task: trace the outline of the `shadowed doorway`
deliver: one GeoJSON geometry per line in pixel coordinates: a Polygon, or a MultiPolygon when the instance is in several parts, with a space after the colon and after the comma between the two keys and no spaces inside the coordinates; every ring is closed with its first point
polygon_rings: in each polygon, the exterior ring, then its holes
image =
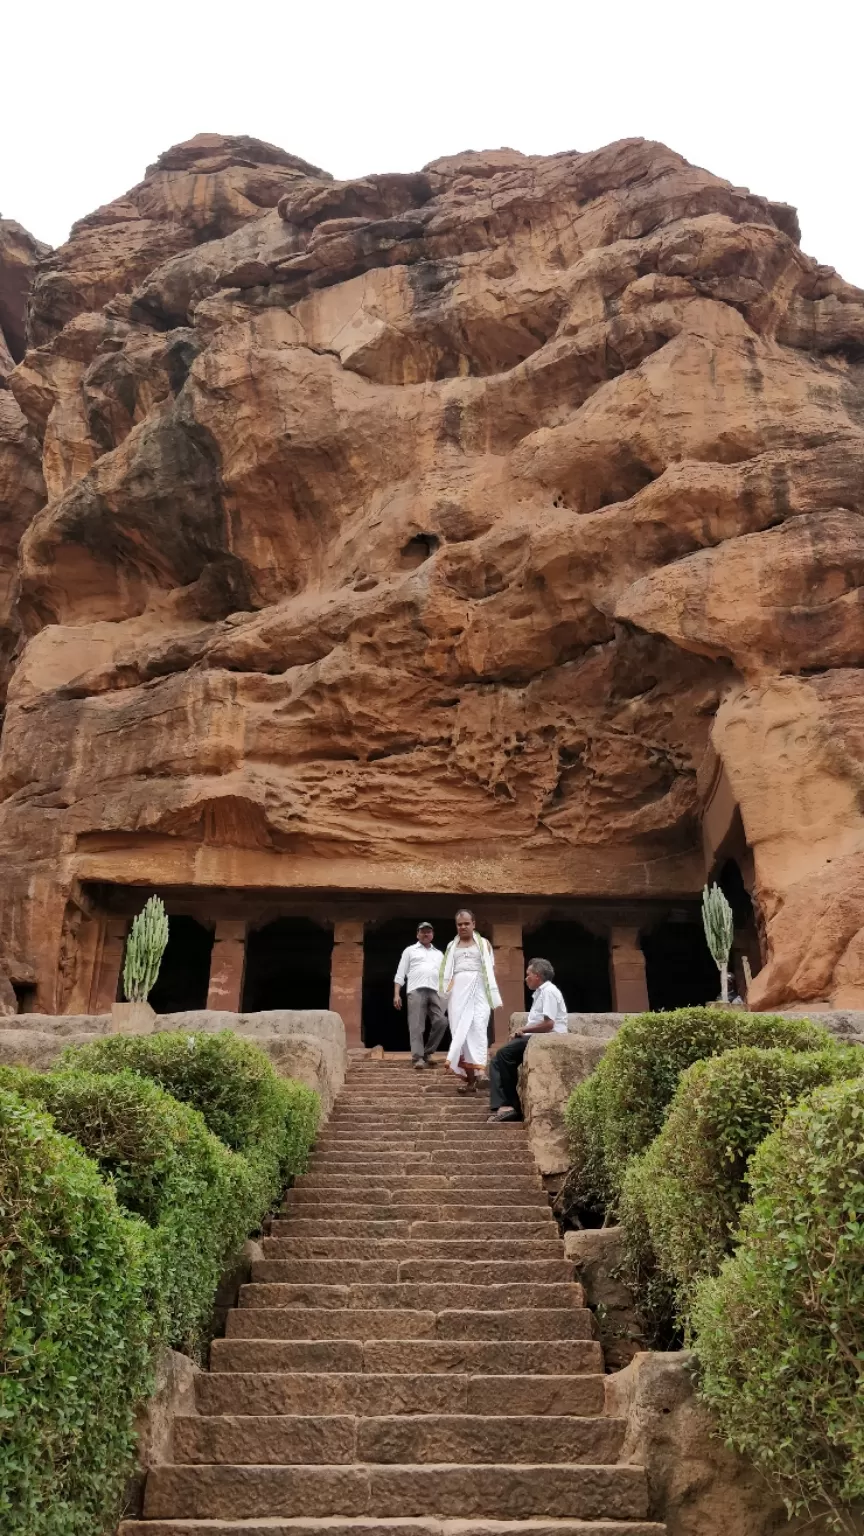
{"type": "Polygon", "coordinates": [[[644,954],[649,1005],[652,1010],[669,1010],[681,1007],[708,1004],[719,997],[719,973],[707,947],[701,920],[679,921],[668,919],[642,935],[641,946],[644,954]]]}
{"type": "Polygon", "coordinates": [[[333,944],[332,932],[307,918],[293,917],[278,919],[248,934],[246,949],[246,962],[242,1006],[243,1012],[256,1012],[271,1009],[328,1009],[330,1004],[331,960],[333,944]]]}
{"type": "MultiPolygon", "coordinates": [[[[403,989],[403,1005],[401,1011],[393,1008],[394,977],[403,949],[417,940],[417,920],[413,918],[395,918],[376,925],[367,924],[364,936],[364,965],[362,1007],[363,1040],[366,1047],[381,1045],[388,1052],[408,1052],[410,1048],[407,1021],[406,995],[403,989]]],[[[453,924],[451,919],[435,926],[434,946],[442,951],[453,934],[453,924]]],[[[449,1031],[444,1035],[443,1050],[449,1045],[449,1031]]]]}
{"type": "Polygon", "coordinates": [[[155,1012],[165,1014],[206,1008],[209,986],[211,955],[214,939],[213,929],[204,926],[191,916],[169,916],[169,938],[162,960],[157,981],[148,999],[155,1012]]]}
{"type": "MultiPolygon", "coordinates": [[[[555,970],[555,984],[560,988],[569,1012],[607,1012],[613,1010],[609,966],[609,944],[607,938],[593,934],[579,923],[562,920],[549,920],[537,928],[524,933],[523,947],[526,964],[532,958],[548,958],[555,970]]],[[[525,988],[526,1007],[530,1007],[531,993],[525,988]]]]}

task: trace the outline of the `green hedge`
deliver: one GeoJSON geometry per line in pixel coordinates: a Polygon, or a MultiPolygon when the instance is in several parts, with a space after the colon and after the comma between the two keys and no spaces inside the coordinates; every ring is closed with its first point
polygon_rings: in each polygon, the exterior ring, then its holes
{"type": "Polygon", "coordinates": [[[691,1314],[703,1369],[702,1391],[729,1442],[746,1454],[783,1489],[792,1508],[849,1504],[864,1499],[864,1082],[858,1079],[817,1091],[789,1114],[783,1125],[760,1146],[749,1167],[753,1202],[743,1211],[739,1248],[716,1275],[698,1285],[691,1314]]]}
{"type": "Polygon", "coordinates": [[[620,1216],[644,1256],[647,1238],[660,1270],[676,1291],[679,1309],[683,1314],[695,1281],[716,1271],[731,1249],[741,1209],[748,1196],[747,1171],[752,1154],[798,1100],[815,1088],[864,1074],[864,1051],[857,1047],[832,1046],[822,1051],[795,1052],[790,1050],[742,1047],[694,1064],[682,1075],[663,1127],[643,1157],[632,1159],[624,1177],[620,1216]]]}
{"type": "Polygon", "coordinates": [[[227,1030],[216,1034],[171,1032],[142,1036],[109,1036],[84,1046],[68,1048],[61,1059],[61,1065],[100,1073],[130,1070],[159,1084],[174,1098],[199,1110],[209,1129],[230,1148],[245,1155],[258,1179],[258,1197],[263,1215],[288,1181],[304,1169],[319,1120],[320,1106],[319,1096],[302,1084],[278,1076],[263,1051],[251,1041],[244,1040],[227,1030]]]}
{"type": "Polygon", "coordinates": [[[155,1345],[167,1339],[193,1351],[205,1339],[219,1275],[248,1232],[258,1226],[286,1181],[305,1166],[318,1122],[319,1096],[299,1083],[278,1078],[260,1048],[234,1035],[171,1035],[110,1038],[66,1052],[59,1071],[44,1074],[0,1068],[0,1527],[7,1536],[104,1536],[115,1524],[130,1459],[133,1413],[148,1387],[148,1362],[155,1345]]]}
{"type": "Polygon", "coordinates": [[[0,1068],[0,1085],[47,1109],[59,1131],[75,1139],[111,1180],[121,1206],[147,1223],[149,1231],[150,1297],[158,1334],[165,1342],[198,1357],[208,1338],[215,1290],[226,1264],[264,1213],[255,1202],[256,1186],[245,1159],[232,1152],[208,1130],[201,1115],[151,1082],[132,1073],[104,1074],[71,1071],[40,1074],[17,1068],[0,1068]]]}
{"type": "Polygon", "coordinates": [[[5,1536],[98,1536],[112,1527],[133,1448],[134,1408],[150,1387],[151,1321],[146,1301],[146,1231],[142,1223],[120,1212],[113,1189],[104,1183],[95,1164],[51,1126],[49,1118],[8,1091],[0,1090],[0,1526],[5,1536]]]}
{"type": "Polygon", "coordinates": [[[682,1072],[697,1060],[717,1056],[735,1046],[783,1047],[798,1051],[824,1048],[831,1040],[825,1029],[804,1019],[786,1016],[757,1015],[738,1010],[696,1007],[667,1012],[644,1014],[627,1018],[591,1077],[571,1094],[566,1113],[573,1167],[568,1190],[570,1200],[580,1211],[607,1213],[616,1209],[628,1160],[646,1150],[660,1130],[682,1072]]]}

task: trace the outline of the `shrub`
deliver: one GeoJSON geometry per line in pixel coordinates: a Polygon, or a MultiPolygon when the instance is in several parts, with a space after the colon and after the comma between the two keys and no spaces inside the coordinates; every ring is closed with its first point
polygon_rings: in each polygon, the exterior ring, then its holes
{"type": "Polygon", "coordinates": [[[76,1140],[112,1182],[121,1206],[148,1224],[149,1293],[158,1333],[166,1342],[198,1355],[207,1339],[215,1291],[226,1263],[265,1213],[255,1205],[255,1183],[245,1159],[229,1151],[207,1128],[201,1115],[146,1079],[129,1072],[109,1075],[74,1071],[40,1074],[16,1068],[0,1068],[0,1084],[41,1105],[50,1113],[58,1130],[76,1140]]]}
{"type": "Polygon", "coordinates": [[[113,1529],[134,1445],[133,1425],[136,1406],[149,1389],[150,1317],[146,1302],[145,1230],[142,1223],[120,1212],[113,1190],[102,1182],[96,1165],[51,1126],[50,1119],[15,1095],[0,1088],[0,1527],[6,1536],[96,1536],[113,1529]]]}
{"type": "Polygon", "coordinates": [[[781,1487],[791,1508],[807,1508],[825,1501],[836,1507],[864,1499],[864,1146],[864,1082],[858,1079],[819,1090],[792,1111],[781,1127],[761,1144],[750,1165],[751,1203],[743,1212],[738,1250],[715,1277],[705,1278],[697,1287],[691,1314],[703,1368],[702,1390],[730,1443],[748,1456],[781,1487]]]}
{"type": "Polygon", "coordinates": [[[278,1077],[262,1049],[226,1030],[218,1034],[166,1032],[143,1036],[109,1036],[84,1046],[68,1048],[61,1059],[63,1065],[103,1073],[128,1069],[157,1083],[178,1100],[200,1111],[209,1129],[230,1148],[245,1155],[257,1180],[257,1199],[262,1217],[290,1178],[304,1169],[317,1126],[320,1105],[317,1094],[300,1083],[278,1077]]]}
{"type": "Polygon", "coordinates": [[[864,1052],[858,1047],[833,1046],[823,1051],[801,1052],[779,1049],[737,1048],[712,1059],[699,1061],[683,1073],[662,1130],[644,1155],[630,1162],[622,1185],[621,1216],[625,1226],[639,1237],[639,1249],[644,1252],[646,1232],[659,1268],[676,1289],[680,1309],[684,1309],[696,1279],[715,1272],[731,1249],[740,1211],[747,1197],[747,1169],[753,1153],[796,1101],[815,1088],[864,1074],[864,1052]]]}
{"type": "Polygon", "coordinates": [[[648,1147],[659,1131],[677,1087],[681,1072],[698,1060],[719,1055],[735,1046],[786,1047],[795,1050],[817,1050],[831,1042],[825,1029],[797,1017],[749,1014],[745,1011],[697,1007],[662,1013],[648,1013],[628,1018],[609,1045],[594,1074],[571,1095],[567,1111],[574,1161],[572,1198],[578,1206],[615,1209],[628,1161],[648,1147]],[[583,1159],[584,1173],[575,1162],[577,1155],[583,1159]]]}

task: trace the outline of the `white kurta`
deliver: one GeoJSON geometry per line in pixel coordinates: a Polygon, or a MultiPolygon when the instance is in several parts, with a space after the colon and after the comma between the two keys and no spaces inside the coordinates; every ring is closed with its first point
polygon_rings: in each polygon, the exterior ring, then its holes
{"type": "Polygon", "coordinates": [[[464,948],[456,946],[453,957],[453,979],[448,998],[448,1012],[451,1035],[451,1045],[446,1058],[451,1069],[460,1076],[467,1076],[459,1062],[464,1060],[480,1068],[485,1067],[488,1054],[488,1025],[491,1010],[486,995],[483,979],[481,958],[477,944],[464,948]]]}

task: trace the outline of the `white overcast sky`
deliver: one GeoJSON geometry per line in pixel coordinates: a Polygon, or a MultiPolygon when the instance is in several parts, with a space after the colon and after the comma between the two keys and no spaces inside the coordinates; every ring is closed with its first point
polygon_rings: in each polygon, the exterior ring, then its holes
{"type": "Polygon", "coordinates": [[[658,139],[721,176],[799,208],[805,250],[864,287],[864,189],[861,176],[864,49],[864,2],[856,0],[805,6],[795,0],[690,0],[517,0],[353,0],[252,0],[145,0],[45,0],[37,6],[8,0],[0,9],[3,123],[0,156],[0,210],[52,245],[64,240],[72,221],[133,185],[162,149],[202,131],[250,134],[278,144],[345,178],[384,170],[412,170],[443,153],[507,145],[530,153],[591,149],[632,134],[658,139]]]}

